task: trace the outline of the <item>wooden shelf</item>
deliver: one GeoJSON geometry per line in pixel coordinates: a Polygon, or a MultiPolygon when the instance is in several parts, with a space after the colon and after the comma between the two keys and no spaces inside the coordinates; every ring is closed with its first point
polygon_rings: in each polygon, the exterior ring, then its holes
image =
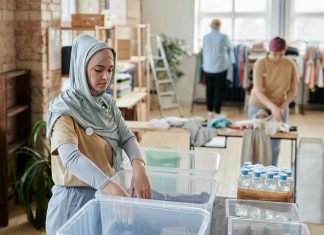
{"type": "Polygon", "coordinates": [[[95,30],[95,27],[61,27],[61,30],[70,30],[74,31],[72,30],[78,31],[86,30],[85,31],[95,30]]]}
{"type": "Polygon", "coordinates": [[[25,111],[29,109],[29,106],[27,105],[19,105],[8,109],[7,114],[7,116],[8,118],[16,115],[25,111]]]}
{"type": "Polygon", "coordinates": [[[147,94],[145,90],[134,90],[134,91],[124,97],[116,99],[117,106],[120,108],[125,108],[129,109],[135,106],[136,104],[140,102],[147,97],[147,94]]]}
{"type": "Polygon", "coordinates": [[[17,78],[15,77],[19,78],[21,76],[26,75],[30,73],[29,70],[14,70],[16,71],[12,71],[6,72],[1,74],[2,76],[10,79],[11,78],[17,78]]]}
{"type": "Polygon", "coordinates": [[[20,139],[22,140],[18,140],[14,142],[8,146],[8,154],[10,155],[12,154],[18,149],[26,144],[28,140],[26,139],[20,139]]]}
{"type": "MultiPolygon", "coordinates": [[[[0,199],[0,206],[1,210],[0,217],[0,226],[7,226],[9,218],[9,198],[8,191],[10,186],[8,182],[8,174],[9,170],[8,167],[13,167],[8,164],[9,156],[13,154],[18,149],[27,143],[28,136],[31,130],[31,114],[30,110],[31,104],[31,87],[30,70],[19,69],[16,70],[0,73],[0,124],[1,128],[0,137],[0,171],[4,174],[0,174],[0,199]],[[15,103],[10,107],[8,107],[9,100],[14,98],[15,103]],[[13,84],[14,89],[6,89],[10,86],[7,84],[13,84]],[[15,117],[15,121],[10,120],[10,117],[15,117]],[[14,137],[15,139],[9,138],[14,137]]],[[[24,162],[23,164],[19,167],[25,167],[24,162]]],[[[16,164],[19,164],[17,160],[16,164]]]]}
{"type": "Polygon", "coordinates": [[[148,58],[144,56],[130,56],[132,57],[128,60],[118,60],[118,62],[128,62],[133,63],[146,62],[144,61],[148,58]]]}

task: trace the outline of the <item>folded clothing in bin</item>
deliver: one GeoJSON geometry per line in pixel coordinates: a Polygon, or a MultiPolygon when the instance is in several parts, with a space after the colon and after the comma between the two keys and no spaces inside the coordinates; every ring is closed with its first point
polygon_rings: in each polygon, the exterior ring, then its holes
{"type": "Polygon", "coordinates": [[[105,234],[122,235],[160,235],[160,229],[157,229],[157,228],[150,225],[149,221],[143,222],[143,219],[140,220],[135,218],[135,220],[132,224],[128,224],[118,223],[117,222],[113,223],[109,229],[105,232],[105,234]],[[145,224],[145,226],[143,229],[143,224],[145,224]]]}
{"type": "Polygon", "coordinates": [[[180,202],[191,203],[202,204],[207,203],[211,195],[206,192],[202,192],[199,194],[192,194],[194,195],[189,194],[171,193],[161,193],[154,190],[152,190],[152,199],[157,200],[169,201],[180,202]]]}

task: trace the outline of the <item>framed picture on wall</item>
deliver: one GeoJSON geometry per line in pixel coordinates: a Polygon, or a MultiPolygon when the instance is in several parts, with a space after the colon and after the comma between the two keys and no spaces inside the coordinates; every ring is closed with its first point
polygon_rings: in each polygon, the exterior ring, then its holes
{"type": "Polygon", "coordinates": [[[48,30],[48,36],[47,40],[48,44],[48,70],[55,70],[61,68],[61,31],[60,27],[49,27],[48,30]]]}

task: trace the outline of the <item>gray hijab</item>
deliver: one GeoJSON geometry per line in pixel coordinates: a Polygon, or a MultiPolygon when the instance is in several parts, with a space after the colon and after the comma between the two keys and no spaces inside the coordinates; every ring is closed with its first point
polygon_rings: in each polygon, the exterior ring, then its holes
{"type": "MultiPolygon", "coordinates": [[[[113,52],[114,60],[114,66],[116,55],[114,49],[107,44],[92,37],[90,35],[82,34],[75,38],[72,47],[69,78],[70,80],[70,87],[51,102],[48,112],[47,131],[46,135],[50,138],[53,127],[57,119],[62,115],[66,115],[72,117],[83,129],[91,128],[93,132],[109,142],[113,149],[114,153],[114,166],[118,168],[121,160],[121,145],[134,135],[126,126],[118,108],[112,96],[104,92],[96,96],[92,96],[87,81],[87,64],[92,56],[99,51],[103,49],[109,49],[113,52]]],[[[114,75],[113,71],[111,82],[113,81],[114,75]]]]}

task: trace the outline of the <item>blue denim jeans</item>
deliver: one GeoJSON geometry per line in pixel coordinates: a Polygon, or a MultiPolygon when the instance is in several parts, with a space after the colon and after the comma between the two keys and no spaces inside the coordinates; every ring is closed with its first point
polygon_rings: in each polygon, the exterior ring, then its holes
{"type": "MultiPolygon", "coordinates": [[[[276,166],[278,162],[278,159],[280,151],[280,140],[278,139],[272,139],[271,143],[272,153],[272,165],[276,166]]],[[[268,109],[262,109],[262,108],[251,105],[249,105],[248,108],[248,118],[251,119],[253,115],[259,111],[260,110],[264,110],[269,114],[271,114],[271,111],[268,109]]],[[[288,119],[288,108],[284,110],[284,115],[283,119],[284,123],[287,123],[288,119]]]]}

